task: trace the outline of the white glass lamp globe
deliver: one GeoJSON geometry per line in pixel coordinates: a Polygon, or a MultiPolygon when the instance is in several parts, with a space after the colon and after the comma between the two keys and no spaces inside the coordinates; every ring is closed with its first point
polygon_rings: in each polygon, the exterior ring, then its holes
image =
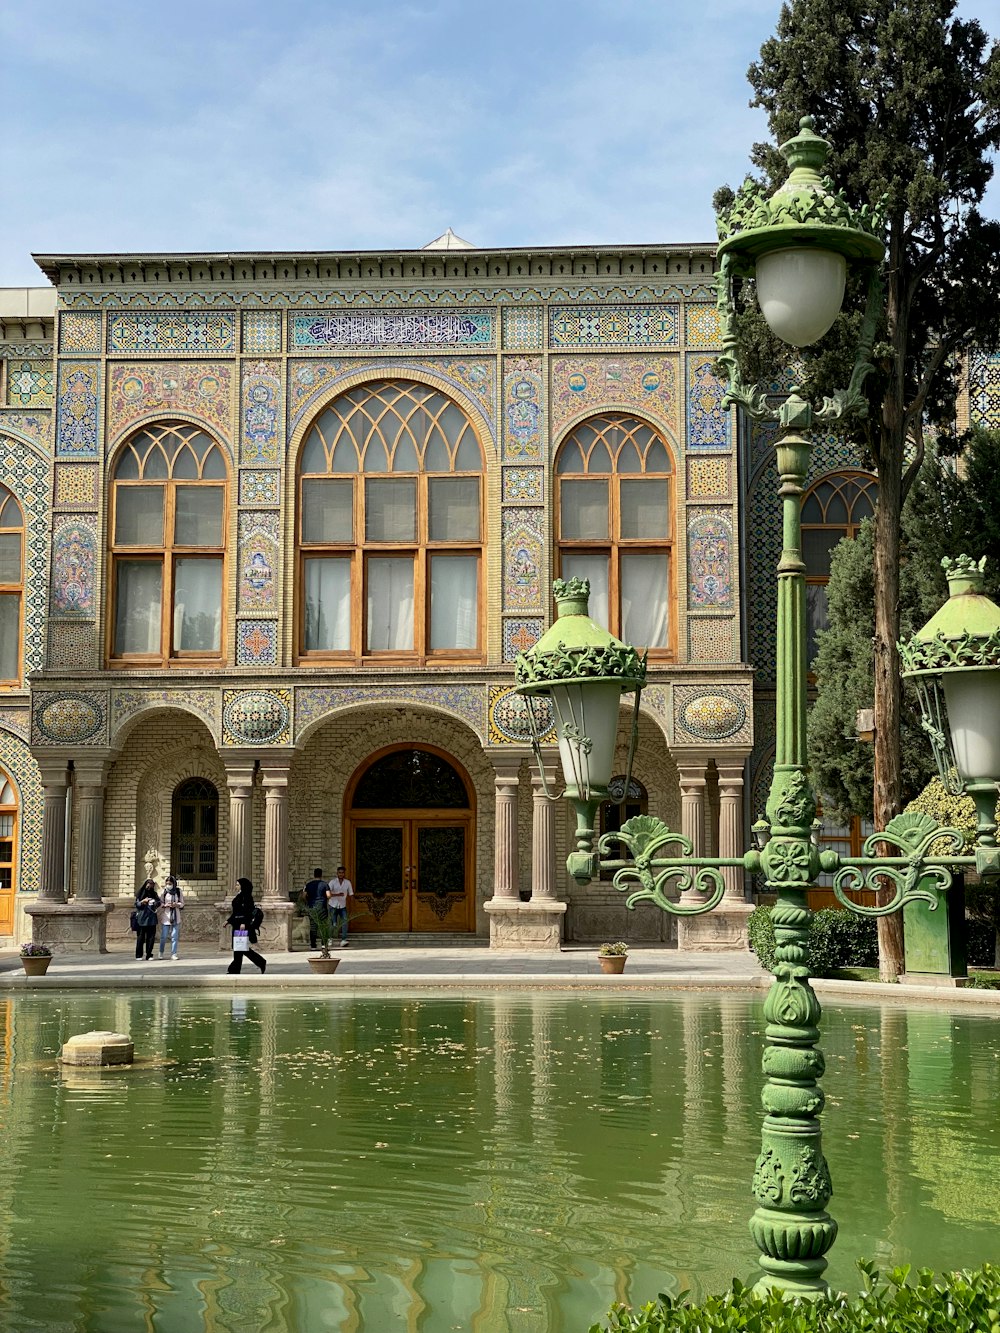
{"type": "Polygon", "coordinates": [[[593,792],[605,793],[611,780],[622,690],[620,681],[596,680],[591,682],[552,683],[550,690],[555,716],[558,743],[565,781],[583,799],[590,799],[593,792]]]}
{"type": "Polygon", "coordinates": [[[969,670],[943,672],[943,684],[949,724],[957,770],[964,783],[1000,781],[1000,670],[969,670]]]}
{"type": "Polygon", "coordinates": [[[761,255],[756,262],[756,281],[758,302],[766,322],[777,337],[795,347],[807,346],[819,340],[831,327],[841,308],[845,290],[847,266],[844,256],[833,251],[808,247],[790,247],[761,255]]]}

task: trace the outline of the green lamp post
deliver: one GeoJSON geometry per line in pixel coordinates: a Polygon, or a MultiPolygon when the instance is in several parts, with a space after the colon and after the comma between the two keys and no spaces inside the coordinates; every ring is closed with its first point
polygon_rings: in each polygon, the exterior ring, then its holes
{"type": "MultiPolygon", "coordinates": [[[[595,808],[606,796],[622,692],[635,693],[630,761],[646,662],[586,617],[586,584],[556,582],[559,617],[539,643],[516,661],[516,680],[529,705],[535,751],[544,778],[535,705],[539,696],[551,696],[568,794],[578,813],[577,850],[568,857],[568,871],[583,884],[600,868],[613,871],[613,886],[629,893],[628,906],[648,901],[678,916],[711,911],[724,897],[723,867],[734,866],[763,875],[777,902],[773,910],[777,963],[765,1005],[764,1120],[752,1188],[758,1204],[749,1224],[763,1272],[758,1284],[809,1296],[827,1290],[823,1275],[838,1226],[826,1209],[833,1189],[821,1142],[823,1056],[818,1048],[820,1005],[810,984],[807,946],[812,917],[805,893],[822,871],[831,874],[833,891],[843,906],[861,915],[881,916],[916,901],[935,906],[952,881],[951,867],[976,860],[958,855],[964,839],[926,815],[904,813],[866,841],[861,858],[820,850],[812,838],[817,805],[806,767],[807,686],[805,568],[801,551],[801,507],[814,425],[836,423],[850,411],[864,414],[863,383],[868,374],[880,299],[879,265],[884,249],[876,212],[852,207],[820,174],[830,148],[805,117],[796,136],[780,148],[791,169],[787,181],[770,197],[748,180],[720,220],[718,299],[723,347],[719,362],[728,382],[725,404],[739,403],[752,418],[774,417],[763,389],[743,382],[733,284],[752,278],[762,312],[775,334],[794,348],[806,347],[824,335],[838,315],[850,268],[867,290],[865,315],[850,383],[815,407],[794,387],[778,413],[779,429],[775,447],[783,511],[783,550],[778,564],[776,758],[766,814],[753,828],[755,847],[740,858],[693,858],[691,842],[652,816],[637,816],[593,846],[595,808]],[[848,895],[888,882],[895,886],[891,902],[864,907],[848,895]],[[702,890],[706,901],[681,904],[667,888],[702,890]],[[930,845],[954,849],[955,855],[930,855],[930,845]]],[[[1000,772],[1000,755],[971,765],[1000,772]]],[[[1000,636],[993,637],[989,663],[1000,660],[1000,636]]]]}
{"type": "Polygon", "coordinates": [[[931,742],[941,779],[950,794],[969,793],[977,810],[976,868],[980,874],[1000,873],[1000,854],[996,839],[997,780],[1000,765],[1000,608],[983,594],[984,561],[962,556],[942,561],[949,585],[949,598],[927,624],[899,646],[905,678],[914,680],[920,701],[922,725],[931,742]]]}
{"type": "MultiPolygon", "coordinates": [[[[519,655],[514,669],[518,690],[526,700],[533,747],[540,760],[539,738],[545,727],[537,706],[543,697],[551,702],[567,795],[577,815],[576,850],[568,857],[567,870],[578,883],[587,884],[598,871],[593,844],[596,812],[607,796],[612,770],[622,694],[634,693],[632,736],[628,766],[630,774],[637,730],[639,696],[646,677],[646,658],[611,635],[587,615],[590,581],[575,579],[555,581],[556,620],[529,653],[519,655]]],[[[544,765],[539,762],[543,785],[545,781],[544,765]]]]}

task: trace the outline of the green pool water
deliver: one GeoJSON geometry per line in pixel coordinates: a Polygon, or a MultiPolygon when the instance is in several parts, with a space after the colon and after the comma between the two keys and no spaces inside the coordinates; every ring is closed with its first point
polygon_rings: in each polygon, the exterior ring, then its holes
{"type": "MultiPolygon", "coordinates": [[[[18,1333],[323,1333],[328,1330],[506,1333],[583,1333],[617,1298],[640,1303],[662,1290],[714,1290],[756,1275],[755,1252],[747,1232],[750,1179],[759,1142],[762,1029],[761,998],[695,992],[662,998],[551,993],[444,997],[316,995],[230,999],[203,994],[19,996],[0,1002],[4,1043],[0,1063],[0,1329],[18,1333]],[[124,1073],[61,1071],[53,1059],[68,1036],[95,1028],[129,1031],[149,1065],[124,1073]]],[[[997,1259],[1000,1031],[989,1015],[887,1006],[828,1006],[823,1021],[827,1062],[825,1144],[836,1191],[830,1208],[842,1226],[828,1275],[838,1286],[855,1287],[855,1256],[944,1268],[997,1259]]]]}

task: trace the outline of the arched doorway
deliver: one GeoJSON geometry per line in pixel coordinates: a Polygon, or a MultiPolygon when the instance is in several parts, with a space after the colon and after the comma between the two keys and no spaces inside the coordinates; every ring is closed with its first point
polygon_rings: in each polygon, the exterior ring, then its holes
{"type": "Polygon", "coordinates": [[[471,781],[454,759],[431,746],[401,745],[378,752],[354,775],[347,789],[345,804],[346,847],[357,900],[351,930],[389,932],[463,932],[475,929],[474,875],[475,801],[471,781]]]}
{"type": "Polygon", "coordinates": [[[11,781],[0,768],[0,935],[12,935],[14,930],[14,904],[16,888],[18,849],[17,841],[19,804],[17,794],[11,781]]]}

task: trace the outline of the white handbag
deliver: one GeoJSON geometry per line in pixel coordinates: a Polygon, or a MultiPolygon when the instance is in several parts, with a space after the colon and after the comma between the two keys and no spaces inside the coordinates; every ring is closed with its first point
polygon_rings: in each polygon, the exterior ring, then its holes
{"type": "Polygon", "coordinates": [[[247,929],[236,929],[233,933],[233,948],[234,952],[248,952],[250,947],[249,937],[249,933],[247,929]]]}

